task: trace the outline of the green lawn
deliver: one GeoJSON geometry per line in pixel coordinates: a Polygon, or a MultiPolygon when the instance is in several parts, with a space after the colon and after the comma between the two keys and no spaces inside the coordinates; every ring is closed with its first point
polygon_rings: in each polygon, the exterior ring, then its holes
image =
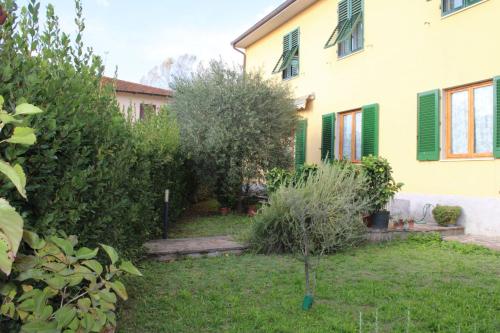
{"type": "MultiPolygon", "coordinates": [[[[376,321],[380,332],[405,332],[409,322],[409,332],[500,332],[500,256],[486,251],[478,251],[473,248],[436,243],[396,242],[391,244],[370,246],[327,257],[321,261],[317,275],[316,301],[312,310],[306,313],[300,309],[304,288],[302,264],[295,258],[287,256],[275,256],[245,255],[180,261],[168,264],[144,261],[141,266],[144,277],[127,281],[130,298],[121,311],[119,332],[294,332],[359,332],[360,312],[362,316],[362,332],[375,332],[376,321]]],[[[195,222],[206,227],[196,234],[218,232],[211,219],[195,222]]]]}
{"type": "Polygon", "coordinates": [[[229,235],[234,237],[237,239],[242,239],[248,233],[251,228],[251,219],[244,215],[234,215],[233,214],[226,216],[194,217],[185,218],[174,224],[173,224],[168,237],[175,238],[199,237],[229,235]]]}

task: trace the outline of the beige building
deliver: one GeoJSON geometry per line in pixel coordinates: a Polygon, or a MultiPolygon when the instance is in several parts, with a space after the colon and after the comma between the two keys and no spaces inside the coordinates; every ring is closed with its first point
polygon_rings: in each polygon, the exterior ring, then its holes
{"type": "Polygon", "coordinates": [[[122,80],[114,79],[107,77],[103,77],[102,82],[105,84],[112,84],[115,88],[117,100],[124,114],[127,114],[130,110],[132,119],[135,121],[142,119],[144,117],[145,111],[148,107],[156,111],[158,111],[161,107],[170,103],[173,97],[173,91],[122,80]]]}

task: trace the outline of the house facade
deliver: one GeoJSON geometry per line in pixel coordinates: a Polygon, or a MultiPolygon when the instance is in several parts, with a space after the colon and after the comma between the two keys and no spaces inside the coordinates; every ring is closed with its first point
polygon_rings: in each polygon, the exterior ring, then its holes
{"type": "Polygon", "coordinates": [[[131,117],[134,122],[144,118],[146,111],[148,108],[154,111],[159,111],[162,106],[167,105],[173,100],[173,93],[171,90],[163,89],[145,85],[127,81],[115,79],[107,77],[103,77],[102,82],[104,84],[109,84],[113,85],[116,95],[117,100],[122,111],[126,115],[131,117]]]}
{"type": "Polygon", "coordinates": [[[295,164],[316,163],[329,158],[345,159],[357,162],[365,155],[373,154],[387,158],[393,167],[396,180],[405,184],[393,208],[395,212],[433,221],[428,209],[434,205],[458,205],[464,208],[460,223],[464,225],[467,233],[500,236],[500,77],[500,44],[497,40],[497,21],[500,16],[500,0],[288,0],[236,39],[232,46],[245,54],[246,71],[261,71],[266,77],[286,82],[299,100],[306,101],[303,110],[298,111],[302,118],[295,131],[295,164]]]}

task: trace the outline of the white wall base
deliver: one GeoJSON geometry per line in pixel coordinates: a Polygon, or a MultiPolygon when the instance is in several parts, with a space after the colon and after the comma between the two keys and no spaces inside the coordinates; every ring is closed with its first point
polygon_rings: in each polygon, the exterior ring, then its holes
{"type": "Polygon", "coordinates": [[[432,209],[437,205],[450,205],[462,207],[463,211],[462,215],[459,220],[459,224],[465,227],[466,234],[491,236],[500,236],[500,198],[488,197],[473,197],[453,195],[432,195],[405,193],[399,193],[396,197],[395,203],[391,204],[391,213],[405,217],[410,216],[417,220],[417,221],[423,217],[423,210],[426,204],[432,204],[433,206],[429,212],[425,220],[429,223],[435,223],[432,214],[432,209]]]}

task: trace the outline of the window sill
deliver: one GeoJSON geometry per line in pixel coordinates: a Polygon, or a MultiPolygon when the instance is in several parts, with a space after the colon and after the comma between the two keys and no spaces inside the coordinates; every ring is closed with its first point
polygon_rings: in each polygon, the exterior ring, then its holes
{"type": "Polygon", "coordinates": [[[364,48],[359,50],[358,50],[347,55],[340,57],[338,57],[337,61],[343,60],[350,57],[358,54],[364,52],[364,48]]]}
{"type": "Polygon", "coordinates": [[[481,158],[477,157],[479,158],[451,158],[441,159],[440,162],[459,162],[476,161],[495,161],[495,158],[493,157],[487,157],[481,158]]]}
{"type": "Polygon", "coordinates": [[[490,1],[488,0],[483,0],[481,1],[476,3],[458,10],[446,13],[442,13],[442,15],[441,19],[445,19],[449,17],[460,13],[467,10],[484,3],[485,2],[490,1]]]}

